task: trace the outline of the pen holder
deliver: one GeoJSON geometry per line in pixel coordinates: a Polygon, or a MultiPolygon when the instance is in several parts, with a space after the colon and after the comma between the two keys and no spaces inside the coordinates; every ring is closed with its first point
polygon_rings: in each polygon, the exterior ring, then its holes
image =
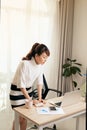
{"type": "Polygon", "coordinates": [[[28,108],[28,109],[32,107],[33,103],[32,97],[30,100],[26,99],[25,104],[26,108],[28,108]]]}

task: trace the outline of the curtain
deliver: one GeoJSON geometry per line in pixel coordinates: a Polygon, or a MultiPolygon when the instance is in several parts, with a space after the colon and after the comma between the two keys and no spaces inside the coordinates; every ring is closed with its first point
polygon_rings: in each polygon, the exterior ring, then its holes
{"type": "Polygon", "coordinates": [[[57,63],[56,56],[57,58],[57,45],[58,41],[57,37],[58,33],[56,28],[57,28],[58,23],[57,22],[58,17],[57,13],[57,1],[55,0],[2,0],[1,3],[1,14],[0,19],[1,17],[0,31],[1,35],[0,33],[0,94],[1,92],[0,101],[0,110],[5,109],[8,105],[5,100],[9,100],[10,99],[5,97],[9,97],[9,93],[8,93],[11,81],[16,70],[17,66],[19,62],[30,50],[32,46],[35,42],[38,42],[46,44],[50,50],[51,54],[50,58],[48,60],[50,61],[46,63],[44,71],[45,71],[46,75],[47,78],[48,76],[48,84],[51,86],[56,86],[56,82],[54,82],[55,78],[54,75],[56,75],[57,63]],[[3,94],[4,99],[3,101],[2,96],[3,94]],[[51,76],[53,73],[53,79],[52,76],[51,76]],[[54,63],[55,61],[55,65],[54,63]]]}
{"type": "Polygon", "coordinates": [[[64,79],[62,75],[62,70],[63,72],[62,66],[65,62],[66,58],[71,58],[72,56],[72,45],[73,29],[73,21],[74,15],[73,17],[74,11],[74,0],[60,0],[59,3],[59,30],[60,34],[59,39],[59,43],[60,47],[59,52],[59,58],[58,73],[58,80],[57,89],[62,91],[62,93],[66,93],[65,92],[73,90],[72,83],[71,85],[71,81],[68,77],[68,79],[64,79]]]}
{"type": "Polygon", "coordinates": [[[1,3],[1,27],[0,32],[1,30],[0,45],[0,87],[7,86],[11,83],[12,78],[19,62],[29,51],[34,43],[37,42],[43,43],[47,45],[50,50],[51,54],[50,58],[47,60],[50,60],[46,63],[45,68],[44,70],[47,76],[49,85],[52,86],[56,86],[57,82],[57,79],[55,83],[54,81],[56,76],[57,71],[57,62],[58,44],[57,46],[58,40],[58,31],[57,27],[58,25],[57,21],[58,17],[57,7],[58,9],[57,3],[59,1],[55,0],[2,0],[1,3]]]}

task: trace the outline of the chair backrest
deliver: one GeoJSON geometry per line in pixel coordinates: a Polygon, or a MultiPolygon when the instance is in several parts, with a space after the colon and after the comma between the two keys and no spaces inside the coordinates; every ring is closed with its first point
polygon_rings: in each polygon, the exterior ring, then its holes
{"type": "Polygon", "coordinates": [[[45,99],[49,91],[56,92],[57,96],[61,96],[62,94],[62,92],[55,89],[49,88],[44,74],[43,75],[43,85],[42,94],[42,98],[45,99]]]}
{"type": "Polygon", "coordinates": [[[42,99],[45,99],[46,95],[47,97],[48,91],[49,91],[47,82],[44,74],[43,75],[43,84],[42,95],[42,99]]]}

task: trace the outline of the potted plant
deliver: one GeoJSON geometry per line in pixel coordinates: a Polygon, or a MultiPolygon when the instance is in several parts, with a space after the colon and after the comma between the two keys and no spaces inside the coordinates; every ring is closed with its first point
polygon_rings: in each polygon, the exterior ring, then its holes
{"type": "Polygon", "coordinates": [[[73,78],[74,75],[79,74],[81,76],[82,76],[81,73],[81,69],[79,68],[83,65],[79,63],[78,63],[76,59],[73,60],[69,58],[67,58],[66,61],[65,65],[64,63],[62,67],[63,69],[63,73],[62,74],[65,78],[70,77],[72,78],[72,85],[73,83],[74,87],[77,87],[77,83],[73,78]]]}

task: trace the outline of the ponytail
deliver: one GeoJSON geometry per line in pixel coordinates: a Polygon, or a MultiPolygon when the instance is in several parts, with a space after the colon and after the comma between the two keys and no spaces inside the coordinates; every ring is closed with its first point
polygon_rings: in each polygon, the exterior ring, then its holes
{"type": "Polygon", "coordinates": [[[46,45],[38,43],[35,43],[32,47],[30,51],[26,56],[27,57],[23,57],[22,60],[31,60],[33,56],[34,58],[35,56],[35,54],[41,55],[44,51],[47,55],[48,57],[50,54],[50,52],[46,45]]]}
{"type": "Polygon", "coordinates": [[[31,58],[35,56],[35,49],[39,44],[40,43],[35,43],[32,47],[30,51],[26,56],[27,57],[23,57],[22,60],[31,60],[31,58]]]}

